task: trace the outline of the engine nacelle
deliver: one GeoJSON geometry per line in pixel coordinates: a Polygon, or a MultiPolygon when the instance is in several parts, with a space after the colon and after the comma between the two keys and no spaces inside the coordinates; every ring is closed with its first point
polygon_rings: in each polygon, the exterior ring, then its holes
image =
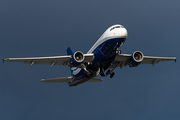
{"type": "Polygon", "coordinates": [[[129,60],[129,67],[135,67],[139,65],[143,60],[144,57],[142,52],[139,51],[135,51],[132,55],[129,60]]]}
{"type": "Polygon", "coordinates": [[[82,52],[78,51],[76,52],[75,52],[70,60],[70,66],[72,67],[76,67],[84,61],[84,56],[82,52]]]}

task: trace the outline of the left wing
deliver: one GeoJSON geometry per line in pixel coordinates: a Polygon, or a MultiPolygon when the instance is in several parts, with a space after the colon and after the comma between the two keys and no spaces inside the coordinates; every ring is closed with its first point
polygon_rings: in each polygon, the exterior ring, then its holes
{"type": "Polygon", "coordinates": [[[10,62],[21,62],[25,64],[30,64],[32,66],[37,64],[44,65],[51,65],[52,68],[54,65],[63,65],[67,66],[68,64],[69,59],[70,61],[71,56],[55,56],[53,57],[38,57],[22,58],[8,58],[3,61],[10,62]]]}
{"type": "MultiPolygon", "coordinates": [[[[70,60],[72,56],[70,55],[67,56],[61,56],[45,57],[38,57],[22,58],[8,58],[3,60],[3,61],[10,62],[21,62],[25,64],[30,64],[30,66],[37,65],[51,65],[52,68],[55,65],[61,65],[68,66],[69,64],[69,60],[70,60]]],[[[94,57],[94,54],[84,54],[84,59],[83,63],[93,62],[92,61],[94,57]]]]}
{"type": "MultiPolygon", "coordinates": [[[[143,56],[143,61],[139,64],[152,64],[154,66],[156,64],[157,64],[162,61],[176,61],[176,57],[159,57],[147,56],[143,56]]],[[[115,59],[113,63],[109,68],[113,68],[116,64],[117,66],[117,67],[119,66],[121,69],[124,65],[125,66],[129,65],[129,60],[132,55],[130,54],[118,54],[115,59]],[[114,63],[118,63],[118,66],[117,64],[114,63]]]]}

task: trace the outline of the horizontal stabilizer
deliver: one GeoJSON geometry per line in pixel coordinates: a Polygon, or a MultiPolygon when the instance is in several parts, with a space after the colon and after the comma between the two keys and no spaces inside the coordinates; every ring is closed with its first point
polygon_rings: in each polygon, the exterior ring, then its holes
{"type": "Polygon", "coordinates": [[[57,78],[47,79],[43,79],[39,82],[58,82],[67,83],[73,78],[71,77],[65,77],[63,78],[57,78]]]}
{"type": "MultiPolygon", "coordinates": [[[[63,78],[57,78],[47,79],[43,79],[39,82],[56,82],[67,83],[72,80],[72,77],[65,77],[63,78]]],[[[90,80],[86,82],[101,82],[104,80],[102,79],[93,78],[90,80]]]]}
{"type": "Polygon", "coordinates": [[[102,79],[92,78],[92,79],[87,82],[102,82],[104,80],[102,79]]]}

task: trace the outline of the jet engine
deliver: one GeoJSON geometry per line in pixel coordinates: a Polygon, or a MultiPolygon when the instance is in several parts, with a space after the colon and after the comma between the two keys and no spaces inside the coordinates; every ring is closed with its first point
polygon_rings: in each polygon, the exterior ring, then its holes
{"type": "Polygon", "coordinates": [[[142,62],[144,57],[142,52],[138,51],[135,51],[132,55],[129,60],[129,67],[136,67],[142,62]]]}
{"type": "Polygon", "coordinates": [[[84,56],[82,52],[78,51],[76,52],[75,52],[70,60],[70,66],[72,67],[76,67],[84,61],[84,56]]]}

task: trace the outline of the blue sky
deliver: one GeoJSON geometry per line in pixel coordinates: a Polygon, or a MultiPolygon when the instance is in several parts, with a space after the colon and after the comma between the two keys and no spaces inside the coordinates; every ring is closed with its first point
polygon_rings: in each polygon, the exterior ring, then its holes
{"type": "Polygon", "coordinates": [[[163,62],[158,64],[153,67],[150,65],[142,65],[136,68],[125,67],[122,69],[116,68],[115,75],[113,79],[106,77],[102,83],[87,83],[74,87],[70,87],[66,84],[44,83],[38,82],[43,78],[53,78],[70,76],[70,71],[68,67],[60,66],[55,66],[52,68],[49,66],[34,65],[33,67],[19,63],[5,63],[0,64],[0,93],[1,97],[0,102],[0,119],[12,120],[17,119],[24,119],[28,120],[37,119],[41,119],[45,120],[52,119],[67,119],[65,120],[75,119],[84,120],[101,119],[106,120],[113,119],[130,120],[128,119],[139,120],[157,120],[161,119],[166,120],[172,119],[179,120],[180,116],[180,82],[179,69],[180,65],[178,60],[179,56],[179,44],[180,18],[179,13],[180,9],[179,5],[180,1],[176,0],[153,0],[149,1],[145,0],[138,0],[134,1],[126,0],[106,0],[102,1],[98,0],[94,1],[90,0],[78,0],[74,1],[70,0],[35,0],[2,0],[0,6],[0,59],[12,57],[30,57],[45,56],[66,55],[66,51],[67,47],[71,47],[73,51],[79,50],[86,53],[107,28],[115,24],[121,24],[128,30],[128,37],[125,43],[122,47],[122,53],[132,53],[137,50],[142,51],[144,55],[168,57],[177,57],[177,63],[171,62],[163,62]]]}

